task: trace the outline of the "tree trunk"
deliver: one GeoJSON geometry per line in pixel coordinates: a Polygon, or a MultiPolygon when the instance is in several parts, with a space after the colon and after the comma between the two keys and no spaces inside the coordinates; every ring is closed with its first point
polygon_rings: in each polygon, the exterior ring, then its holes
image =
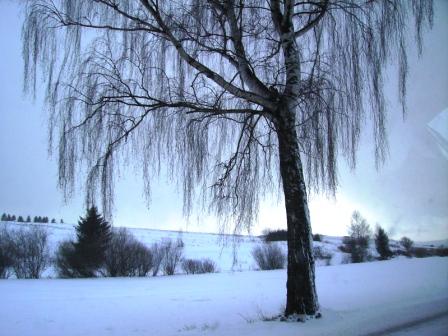
{"type": "Polygon", "coordinates": [[[279,147],[280,169],[282,179],[287,217],[288,247],[287,290],[287,301],[285,315],[290,316],[296,314],[302,319],[305,315],[316,315],[318,308],[318,301],[315,286],[315,269],[312,245],[312,236],[306,190],[295,124],[295,115],[289,108],[283,107],[278,110],[276,124],[279,147]]]}

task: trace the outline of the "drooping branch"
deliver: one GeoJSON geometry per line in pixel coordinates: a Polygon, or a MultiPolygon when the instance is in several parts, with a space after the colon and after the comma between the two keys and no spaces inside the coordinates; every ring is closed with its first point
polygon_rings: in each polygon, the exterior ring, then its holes
{"type": "Polygon", "coordinates": [[[384,70],[390,60],[399,59],[399,99],[405,107],[407,71],[407,31],[412,23],[416,28],[416,38],[420,46],[423,28],[432,22],[432,1],[373,1],[329,0],[325,1],[205,0],[154,1],[28,0],[23,35],[25,74],[25,87],[35,90],[38,65],[42,66],[42,75],[47,87],[47,101],[50,112],[50,139],[58,150],[60,185],[69,195],[81,171],[87,175],[90,195],[96,189],[107,199],[112,190],[114,172],[133,158],[143,173],[145,192],[149,198],[151,178],[162,170],[163,162],[184,192],[185,213],[189,212],[196,195],[211,196],[214,211],[223,217],[228,211],[241,221],[254,219],[238,212],[255,214],[259,195],[268,190],[279,190],[279,182],[276,131],[272,124],[280,104],[286,103],[294,115],[297,138],[309,186],[317,191],[337,189],[337,159],[342,154],[354,168],[361,130],[367,118],[372,118],[377,163],[381,163],[387,153],[387,131],[385,98],[383,88],[384,70]]]}

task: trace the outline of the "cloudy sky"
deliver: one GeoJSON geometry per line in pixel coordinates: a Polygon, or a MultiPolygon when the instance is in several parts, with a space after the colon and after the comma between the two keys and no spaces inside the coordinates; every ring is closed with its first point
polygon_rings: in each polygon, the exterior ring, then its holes
{"type": "MultiPolygon", "coordinates": [[[[345,235],[351,214],[356,209],[360,211],[373,227],[378,221],[395,239],[405,235],[417,240],[434,240],[448,238],[448,160],[428,124],[439,114],[439,119],[431,123],[448,138],[448,118],[440,117],[440,113],[448,108],[448,1],[436,1],[434,28],[424,34],[424,52],[421,58],[417,58],[416,47],[410,44],[409,62],[408,115],[404,122],[397,102],[396,69],[391,65],[389,80],[386,86],[389,110],[390,157],[387,162],[379,171],[375,170],[370,134],[366,133],[360,147],[357,170],[352,172],[342,162],[339,176],[340,186],[336,200],[317,195],[310,195],[310,208],[314,232],[332,235],[345,235]]],[[[20,36],[22,17],[16,1],[0,0],[0,93],[0,213],[4,212],[19,215],[42,215],[74,223],[83,212],[83,200],[81,192],[65,205],[60,191],[56,189],[57,167],[55,159],[47,155],[47,140],[46,114],[43,108],[42,97],[38,95],[35,100],[23,94],[23,68],[20,36]]],[[[151,206],[148,210],[143,198],[141,181],[131,171],[117,183],[114,225],[122,226],[214,232],[218,230],[215,220],[197,213],[188,223],[182,217],[181,198],[175,188],[162,179],[155,184],[151,206]]],[[[270,200],[261,205],[259,222],[252,232],[258,233],[265,228],[285,228],[285,217],[282,203],[270,200]]]]}

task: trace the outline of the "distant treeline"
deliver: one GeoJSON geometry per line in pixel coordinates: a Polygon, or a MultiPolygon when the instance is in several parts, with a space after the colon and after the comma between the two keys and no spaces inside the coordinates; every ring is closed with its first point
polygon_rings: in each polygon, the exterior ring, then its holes
{"type": "MultiPolygon", "coordinates": [[[[37,223],[54,223],[58,222],[53,218],[50,222],[49,217],[43,216],[34,216],[33,221],[29,215],[25,218],[25,220],[23,216],[10,215],[10,214],[3,213],[1,217],[1,221],[23,222],[30,223],[30,222],[37,223]]],[[[63,219],[60,219],[60,223],[64,223],[63,219]]]]}
{"type": "MultiPolygon", "coordinates": [[[[281,229],[271,231],[271,230],[268,229],[263,231],[263,237],[266,242],[283,241],[287,241],[288,237],[288,233],[287,230],[281,229]]],[[[313,241],[322,241],[322,235],[318,234],[313,234],[313,241]]]]}

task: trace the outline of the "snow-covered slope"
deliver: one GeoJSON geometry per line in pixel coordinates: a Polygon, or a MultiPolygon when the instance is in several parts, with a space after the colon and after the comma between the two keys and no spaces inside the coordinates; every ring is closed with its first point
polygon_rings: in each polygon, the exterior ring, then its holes
{"type": "MultiPolygon", "coordinates": [[[[206,258],[212,259],[218,267],[217,272],[237,271],[256,270],[257,268],[252,256],[251,252],[255,246],[262,243],[262,238],[254,236],[241,236],[221,235],[209,233],[202,233],[171,231],[149,229],[133,228],[127,229],[140,241],[146,245],[150,246],[155,243],[159,243],[166,239],[170,239],[174,240],[181,238],[184,243],[184,257],[197,259],[206,258]]],[[[26,228],[33,225],[44,227],[49,234],[49,239],[50,249],[53,254],[56,250],[58,245],[61,241],[75,238],[75,230],[73,224],[52,224],[5,222],[0,222],[0,228],[6,226],[10,229],[26,228]]],[[[331,260],[316,260],[317,266],[346,264],[350,258],[348,254],[341,252],[339,248],[342,244],[342,237],[322,236],[322,242],[314,242],[314,246],[331,255],[331,260]]],[[[441,245],[442,241],[437,242],[432,242],[416,244],[416,246],[429,248],[441,245]]],[[[373,240],[370,244],[370,254],[374,257],[378,257],[373,240]]],[[[390,244],[392,251],[401,248],[399,242],[391,241],[390,244]]],[[[50,268],[44,273],[44,277],[54,277],[54,271],[50,268]]],[[[286,254],[287,249],[286,242],[277,242],[286,254]]]]}
{"type": "MultiPolygon", "coordinates": [[[[253,260],[251,252],[255,246],[262,243],[262,238],[254,236],[240,236],[222,235],[207,233],[202,233],[171,231],[135,228],[127,229],[140,241],[149,247],[154,243],[159,243],[166,239],[171,239],[175,240],[181,238],[184,243],[184,256],[187,258],[193,258],[197,259],[206,258],[212,259],[217,264],[219,272],[252,270],[256,269],[256,265],[253,260]]],[[[53,253],[61,241],[68,239],[75,239],[75,234],[74,225],[70,224],[45,224],[6,222],[0,222],[0,227],[5,225],[12,230],[24,227],[24,228],[35,225],[46,228],[49,235],[50,248],[53,253]]],[[[325,250],[330,252],[334,255],[330,264],[339,264],[343,262],[345,254],[339,251],[338,247],[341,243],[341,237],[329,237],[323,236],[323,242],[316,242],[315,246],[320,246],[325,250]]],[[[286,242],[277,242],[282,248],[286,252],[286,242]]],[[[322,260],[318,260],[317,265],[325,264],[328,262],[322,260]]],[[[52,276],[50,269],[44,276],[52,276]]]]}

